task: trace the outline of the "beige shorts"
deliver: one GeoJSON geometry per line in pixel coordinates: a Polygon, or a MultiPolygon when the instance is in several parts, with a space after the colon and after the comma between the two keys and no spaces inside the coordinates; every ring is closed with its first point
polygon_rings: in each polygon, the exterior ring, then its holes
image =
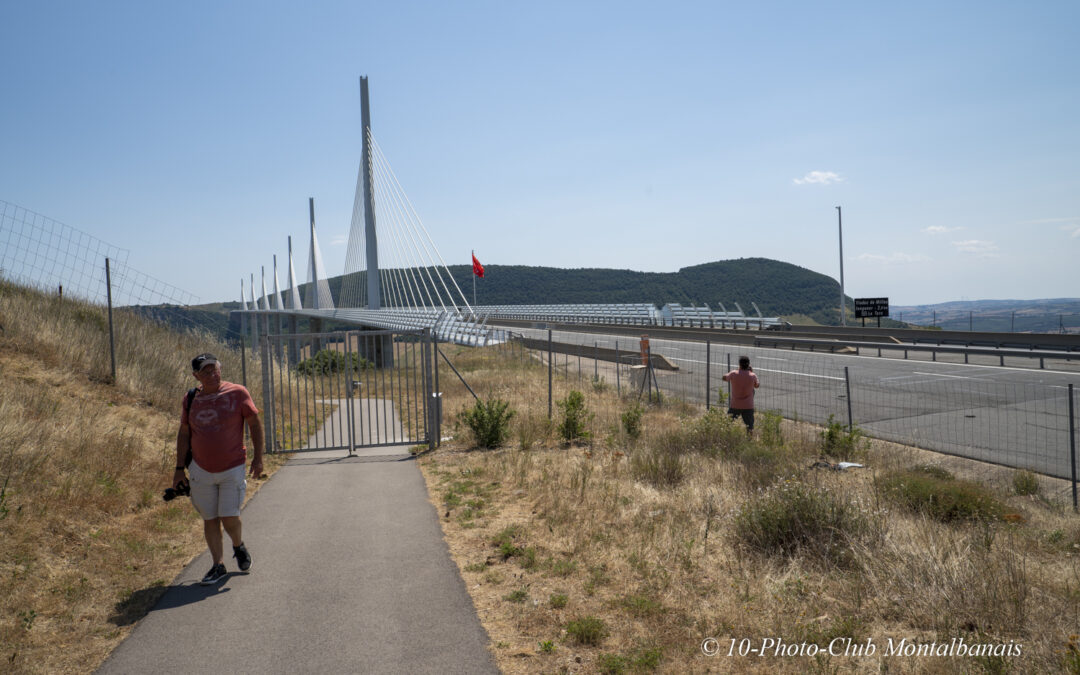
{"type": "Polygon", "coordinates": [[[245,464],[217,473],[211,473],[204,470],[193,461],[189,467],[191,501],[204,520],[210,520],[221,517],[239,517],[246,490],[245,464]]]}

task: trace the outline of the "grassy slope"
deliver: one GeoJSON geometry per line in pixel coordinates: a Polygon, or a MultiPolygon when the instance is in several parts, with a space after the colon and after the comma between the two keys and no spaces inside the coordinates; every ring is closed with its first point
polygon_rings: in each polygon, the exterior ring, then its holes
{"type": "MultiPolygon", "coordinates": [[[[469,431],[448,421],[455,438],[420,461],[449,546],[492,641],[498,664],[506,673],[871,672],[1080,672],[1077,638],[1080,526],[1070,508],[1011,493],[1013,472],[884,443],[862,450],[839,445],[833,452],[851,452],[869,468],[841,473],[809,468],[823,450],[819,430],[786,422],[771,434],[761,414],[757,439],[748,444],[741,428],[714,427],[706,444],[694,440],[702,427],[701,410],[677,402],[645,411],[638,440],[628,436],[621,416],[634,402],[616,397],[611,386],[584,384],[592,440],[564,447],[546,417],[547,369],[513,353],[494,356],[451,346],[449,356],[480,396],[504,398],[516,412],[505,448],[472,453],[469,431]],[[989,494],[1004,505],[1004,519],[991,522],[942,522],[908,511],[883,488],[886,479],[927,461],[980,483],[957,482],[965,494],[989,494]],[[809,533],[787,552],[770,550],[741,533],[739,515],[794,488],[846,508],[842,519],[829,508],[802,511],[809,533]],[[750,639],[757,648],[768,637],[827,645],[832,638],[873,639],[878,653],[859,657],[790,658],[726,657],[731,640],[750,639]],[[968,643],[1023,644],[1021,658],[902,657],[883,654],[889,638],[928,641],[962,638],[968,643]],[[710,658],[700,653],[701,640],[710,636],[720,639],[724,655],[710,658]],[[605,630],[583,634],[588,619],[605,630]]],[[[447,417],[473,401],[453,377],[443,381],[447,417]]],[[[759,531],[790,543],[792,528],[782,518],[800,510],[784,507],[759,531]]],[[[555,400],[565,398],[572,383],[555,378],[555,400]]]]}
{"type": "Polygon", "coordinates": [[[0,369],[5,377],[0,392],[0,607],[0,671],[16,673],[91,673],[153,603],[184,564],[204,548],[197,517],[186,498],[167,503],[160,500],[174,464],[176,424],[181,398],[192,382],[187,366],[190,355],[209,349],[220,356],[227,374],[239,378],[239,354],[205,335],[180,335],[121,311],[116,313],[117,383],[111,384],[107,326],[103,309],[49,297],[4,283],[0,285],[0,369]]]}

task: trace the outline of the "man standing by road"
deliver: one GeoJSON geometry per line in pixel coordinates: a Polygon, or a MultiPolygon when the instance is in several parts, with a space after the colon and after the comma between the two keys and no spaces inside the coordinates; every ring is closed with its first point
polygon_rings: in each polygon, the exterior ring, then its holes
{"type": "Polygon", "coordinates": [[[264,437],[257,410],[247,389],[243,386],[222,380],[220,363],[214,355],[204,352],[191,361],[193,375],[201,384],[193,399],[185,398],[177,439],[174,487],[184,481],[185,459],[189,448],[193,457],[190,466],[190,495],[193,504],[204,520],[204,534],[214,564],[201,581],[202,585],[214,584],[225,576],[222,528],[229,534],[239,569],[246,572],[251,564],[251,557],[243,541],[240,514],[246,489],[245,469],[246,453],[243,428],[246,421],[252,440],[254,453],[251,463],[251,475],[258,478],[263,472],[264,437]]]}
{"type": "Polygon", "coordinates": [[[723,381],[731,383],[731,395],[728,412],[732,418],[741,417],[747,427],[748,434],[752,433],[754,425],[754,394],[760,383],[750,364],[750,359],[746,356],[739,356],[739,370],[733,370],[722,377],[723,381]]]}

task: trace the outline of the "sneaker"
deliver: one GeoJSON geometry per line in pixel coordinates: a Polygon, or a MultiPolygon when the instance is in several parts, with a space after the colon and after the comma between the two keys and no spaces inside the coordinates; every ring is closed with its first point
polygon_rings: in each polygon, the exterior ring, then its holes
{"type": "Polygon", "coordinates": [[[241,571],[246,571],[250,568],[252,560],[251,556],[247,550],[245,545],[243,544],[234,547],[234,558],[236,558],[238,566],[241,571]]]}
{"type": "Polygon", "coordinates": [[[201,585],[205,586],[210,585],[224,578],[227,573],[224,564],[214,564],[201,581],[201,585]]]}

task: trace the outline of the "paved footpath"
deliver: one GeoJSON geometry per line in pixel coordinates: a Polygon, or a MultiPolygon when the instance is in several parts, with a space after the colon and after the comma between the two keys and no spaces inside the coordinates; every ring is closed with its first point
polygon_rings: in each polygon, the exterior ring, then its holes
{"type": "Polygon", "coordinates": [[[430,503],[418,466],[403,447],[366,449],[351,459],[344,450],[297,454],[266,483],[243,509],[244,538],[254,559],[249,573],[238,573],[234,559],[227,558],[228,577],[214,586],[202,587],[198,582],[212,564],[206,551],[182,572],[159,602],[106,661],[97,673],[399,673],[478,674],[499,672],[486,648],[488,639],[442,537],[437,513],[430,503]]]}

